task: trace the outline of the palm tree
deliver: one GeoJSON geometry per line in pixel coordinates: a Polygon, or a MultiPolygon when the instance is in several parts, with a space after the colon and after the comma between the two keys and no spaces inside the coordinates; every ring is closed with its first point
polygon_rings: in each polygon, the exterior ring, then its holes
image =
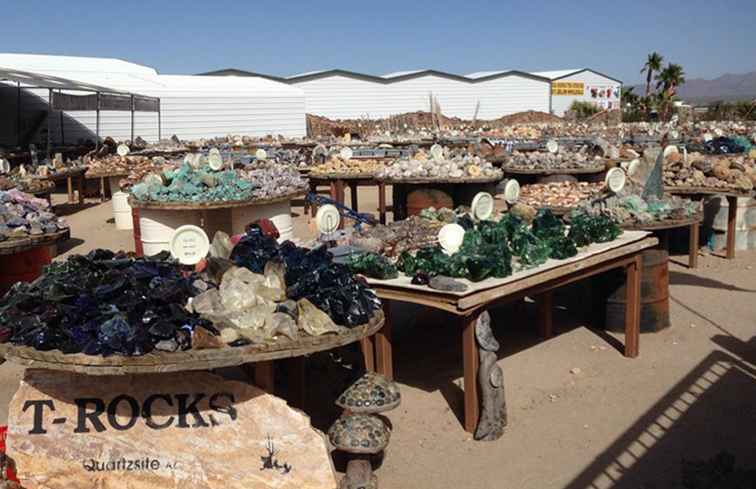
{"type": "Polygon", "coordinates": [[[677,88],[685,82],[685,74],[681,65],[670,63],[657,75],[657,89],[663,88],[663,93],[671,98],[675,93],[677,88]]]}
{"type": "Polygon", "coordinates": [[[641,74],[646,73],[646,88],[645,95],[647,96],[650,94],[651,84],[654,74],[662,69],[663,59],[662,55],[656,52],[654,52],[648,55],[647,60],[641,71],[641,74]]]}
{"type": "Polygon", "coordinates": [[[634,92],[634,87],[623,87],[621,95],[621,102],[626,105],[635,106],[638,101],[638,96],[634,92]]]}

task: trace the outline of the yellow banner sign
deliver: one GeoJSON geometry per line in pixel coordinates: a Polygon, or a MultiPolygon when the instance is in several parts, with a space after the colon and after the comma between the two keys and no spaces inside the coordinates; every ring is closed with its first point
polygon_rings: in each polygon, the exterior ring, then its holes
{"type": "Polygon", "coordinates": [[[577,96],[584,95],[585,90],[584,83],[580,82],[552,82],[552,94],[555,95],[577,96]]]}

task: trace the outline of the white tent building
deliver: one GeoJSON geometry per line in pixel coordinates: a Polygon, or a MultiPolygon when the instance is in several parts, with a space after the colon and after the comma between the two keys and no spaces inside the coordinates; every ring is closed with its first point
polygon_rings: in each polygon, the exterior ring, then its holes
{"type": "MultiPolygon", "coordinates": [[[[304,93],[298,88],[263,77],[218,77],[162,75],[152,68],[116,59],[16,54],[0,54],[0,68],[19,70],[62,78],[131,93],[160,98],[162,132],[163,138],[175,134],[183,140],[236,134],[253,136],[280,135],[291,137],[304,136],[306,130],[304,93]]],[[[19,132],[39,125],[37,140],[47,124],[37,124],[47,111],[48,90],[22,90],[19,111],[16,84],[0,82],[0,144],[14,145],[19,132]]],[[[96,127],[96,115],[94,111],[64,113],[62,133],[66,142],[74,142],[80,139],[94,139],[96,127]]],[[[131,113],[124,111],[101,113],[100,135],[122,140],[131,138],[131,113]]],[[[158,115],[154,113],[136,113],[135,118],[135,134],[149,141],[158,140],[158,115]]],[[[51,126],[52,140],[61,143],[60,118],[54,115],[51,126]]]]}
{"type": "Polygon", "coordinates": [[[291,76],[282,80],[304,91],[307,113],[335,119],[379,118],[410,112],[429,110],[431,97],[436,100],[445,116],[472,119],[478,109],[478,119],[494,119],[513,113],[527,110],[548,111],[549,99],[549,80],[538,76],[518,71],[502,71],[478,78],[473,78],[432,70],[418,70],[392,73],[381,76],[376,76],[335,69],[291,76]]]}
{"type": "Polygon", "coordinates": [[[587,69],[579,69],[535,72],[531,74],[546,78],[551,81],[551,94],[550,111],[556,115],[561,116],[568,110],[573,102],[578,101],[591,103],[603,109],[616,109],[620,108],[622,81],[608,76],[593,70],[587,69]]]}

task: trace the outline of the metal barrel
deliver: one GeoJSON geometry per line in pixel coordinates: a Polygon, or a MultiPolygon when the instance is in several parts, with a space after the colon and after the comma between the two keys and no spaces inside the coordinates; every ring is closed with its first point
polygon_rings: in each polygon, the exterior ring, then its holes
{"type": "MultiPolygon", "coordinates": [[[[640,328],[640,332],[657,332],[670,326],[669,303],[669,287],[668,254],[665,250],[647,250],[642,253],[640,328]]],[[[625,291],[624,280],[621,280],[621,284],[613,288],[606,302],[606,329],[613,331],[624,331],[625,323],[625,291]]],[[[620,272],[623,276],[625,272],[620,272]]]]}

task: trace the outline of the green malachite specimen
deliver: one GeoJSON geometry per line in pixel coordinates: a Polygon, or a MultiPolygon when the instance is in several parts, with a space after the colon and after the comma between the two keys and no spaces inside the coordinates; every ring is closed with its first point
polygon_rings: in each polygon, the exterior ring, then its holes
{"type": "Polygon", "coordinates": [[[236,171],[230,170],[215,172],[205,168],[196,170],[186,163],[184,163],[175,171],[164,172],[163,177],[167,182],[164,186],[157,183],[140,183],[132,187],[131,192],[137,200],[146,200],[162,202],[203,202],[247,200],[253,197],[253,193],[257,186],[250,181],[240,178],[236,171]]]}
{"type": "Polygon", "coordinates": [[[415,255],[406,252],[402,253],[397,264],[398,269],[409,276],[423,275],[432,276],[440,275],[479,281],[492,277],[501,278],[512,275],[512,257],[517,258],[517,266],[521,269],[541,265],[549,259],[565,259],[576,255],[579,247],[595,242],[604,242],[616,239],[622,233],[615,221],[606,216],[591,216],[584,214],[574,214],[571,232],[565,236],[566,228],[563,222],[549,211],[542,209],[534,221],[532,229],[519,217],[507,213],[499,222],[487,221],[479,222],[466,231],[463,242],[458,252],[448,257],[439,246],[420,249],[415,255]]]}
{"type": "Polygon", "coordinates": [[[568,235],[579,247],[586,246],[592,243],[600,243],[612,241],[618,237],[622,232],[616,222],[609,217],[602,214],[600,215],[592,216],[583,212],[576,212],[572,214],[570,231],[568,235]]]}
{"type": "Polygon", "coordinates": [[[575,242],[571,239],[565,236],[565,227],[562,221],[549,210],[542,208],[538,213],[533,223],[532,228],[533,234],[547,242],[550,249],[549,257],[555,259],[565,259],[576,255],[578,252],[575,242]]]}
{"type": "Polygon", "coordinates": [[[373,253],[360,253],[349,258],[348,266],[352,272],[364,275],[368,277],[379,279],[392,279],[398,277],[398,272],[396,267],[388,261],[386,257],[373,253]]]}

